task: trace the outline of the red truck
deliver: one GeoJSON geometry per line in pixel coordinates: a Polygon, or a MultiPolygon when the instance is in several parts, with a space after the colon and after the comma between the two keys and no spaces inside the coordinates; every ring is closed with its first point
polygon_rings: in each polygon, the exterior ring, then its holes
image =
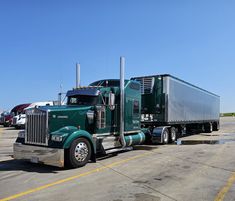
{"type": "Polygon", "coordinates": [[[12,109],[10,113],[3,113],[3,117],[2,115],[1,119],[2,124],[4,127],[8,127],[12,125],[13,118],[14,116],[22,113],[24,109],[30,105],[30,103],[25,103],[27,104],[21,104],[16,106],[12,109]]]}

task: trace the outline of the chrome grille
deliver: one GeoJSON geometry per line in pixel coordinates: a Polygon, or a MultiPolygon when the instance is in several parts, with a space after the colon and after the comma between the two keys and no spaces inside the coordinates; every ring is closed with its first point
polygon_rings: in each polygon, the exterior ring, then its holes
{"type": "Polygon", "coordinates": [[[48,145],[48,123],[47,112],[35,109],[30,112],[27,113],[26,116],[25,143],[31,144],[42,145],[48,145]]]}

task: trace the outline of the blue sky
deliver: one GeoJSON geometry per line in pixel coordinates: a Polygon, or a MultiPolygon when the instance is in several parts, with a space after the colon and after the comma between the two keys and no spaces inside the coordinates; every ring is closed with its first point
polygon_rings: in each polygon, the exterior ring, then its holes
{"type": "Polygon", "coordinates": [[[61,83],[65,92],[75,86],[75,62],[81,62],[81,85],[87,85],[96,80],[107,78],[119,78],[119,56],[126,56],[126,78],[137,76],[166,73],[171,74],[221,96],[221,112],[235,112],[235,96],[234,91],[235,81],[234,77],[235,73],[235,1],[231,0],[131,0],[101,0],[97,1],[83,0],[66,1],[54,0],[0,0],[0,109],[9,109],[18,104],[23,103],[57,99],[61,83]]]}

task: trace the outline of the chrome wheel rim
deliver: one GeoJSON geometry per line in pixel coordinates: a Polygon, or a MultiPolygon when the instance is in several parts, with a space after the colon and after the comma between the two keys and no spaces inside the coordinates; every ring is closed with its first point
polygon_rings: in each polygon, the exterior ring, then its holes
{"type": "Polygon", "coordinates": [[[163,135],[163,139],[166,144],[168,141],[168,135],[167,131],[164,131],[163,135]]]}
{"type": "Polygon", "coordinates": [[[172,141],[175,141],[176,139],[176,134],[175,129],[173,132],[172,130],[171,137],[172,141]]]}
{"type": "Polygon", "coordinates": [[[80,142],[76,145],[74,155],[77,161],[82,162],[87,158],[89,150],[88,151],[88,147],[87,144],[83,142],[80,142]]]}

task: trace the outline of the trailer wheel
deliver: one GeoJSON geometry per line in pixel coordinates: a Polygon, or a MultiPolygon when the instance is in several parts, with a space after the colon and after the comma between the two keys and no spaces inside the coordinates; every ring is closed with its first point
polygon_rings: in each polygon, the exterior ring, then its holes
{"type": "Polygon", "coordinates": [[[167,128],[164,128],[163,132],[162,133],[162,140],[163,144],[168,144],[169,142],[169,132],[167,128]]]}
{"type": "Polygon", "coordinates": [[[67,167],[74,168],[81,167],[85,165],[89,160],[91,156],[91,146],[88,140],[84,138],[76,138],[72,143],[70,147],[67,151],[65,158],[66,160],[65,162],[67,167]]]}
{"type": "Polygon", "coordinates": [[[20,129],[21,127],[17,125],[16,124],[15,129],[20,129]]]}
{"type": "Polygon", "coordinates": [[[171,127],[170,130],[170,137],[171,135],[170,140],[171,142],[175,142],[177,139],[177,132],[175,127],[171,127]]]}
{"type": "Polygon", "coordinates": [[[220,127],[220,126],[219,122],[214,122],[213,125],[213,131],[219,131],[220,127]]]}
{"type": "Polygon", "coordinates": [[[214,130],[213,129],[212,123],[209,123],[205,124],[204,128],[205,126],[205,131],[206,133],[210,133],[214,130]]]}

